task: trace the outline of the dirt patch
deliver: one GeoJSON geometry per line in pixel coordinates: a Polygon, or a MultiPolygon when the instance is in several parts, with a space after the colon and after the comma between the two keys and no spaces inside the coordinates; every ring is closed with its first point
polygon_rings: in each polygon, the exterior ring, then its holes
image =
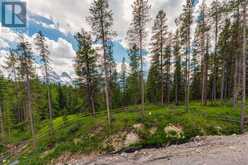
{"type": "Polygon", "coordinates": [[[176,145],[165,148],[155,149],[146,149],[138,151],[134,153],[125,153],[113,155],[95,156],[82,156],[78,159],[72,159],[66,162],[71,165],[92,165],[97,164],[120,165],[216,165],[214,164],[223,165],[247,165],[248,159],[247,152],[248,154],[248,134],[243,135],[223,136],[212,136],[203,138],[199,137],[195,138],[192,142],[181,145],[176,145]]]}

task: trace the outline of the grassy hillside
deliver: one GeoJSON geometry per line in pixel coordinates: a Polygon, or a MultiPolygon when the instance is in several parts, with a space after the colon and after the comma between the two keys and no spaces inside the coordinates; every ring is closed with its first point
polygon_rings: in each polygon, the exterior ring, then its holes
{"type": "MultiPolygon", "coordinates": [[[[40,125],[37,135],[37,139],[38,143],[36,149],[32,150],[30,146],[29,150],[26,153],[20,157],[21,164],[26,165],[37,165],[48,164],[53,159],[55,159],[65,152],[76,153],[89,153],[94,152],[99,153],[110,152],[114,151],[114,147],[108,141],[109,137],[122,134],[124,132],[134,132],[139,135],[140,141],[136,144],[131,145],[134,147],[157,147],[175,143],[181,143],[189,141],[192,137],[208,135],[228,135],[236,133],[239,133],[239,112],[232,110],[232,108],[228,106],[206,106],[208,107],[200,106],[197,102],[191,105],[191,112],[186,113],[183,106],[175,107],[176,106],[163,107],[152,105],[146,105],[145,117],[142,117],[139,106],[133,106],[123,110],[113,110],[113,120],[111,130],[107,125],[105,112],[97,114],[96,118],[79,114],[56,118],[54,121],[55,132],[53,136],[49,136],[47,123],[45,122],[40,125]],[[165,127],[170,126],[175,126],[181,129],[180,137],[175,134],[177,133],[168,136],[165,131],[165,127]],[[135,124],[141,124],[144,126],[137,129],[133,128],[135,124]],[[150,133],[152,129],[154,133],[150,133]]],[[[30,136],[27,135],[13,137],[13,142],[17,143],[30,136]]]]}

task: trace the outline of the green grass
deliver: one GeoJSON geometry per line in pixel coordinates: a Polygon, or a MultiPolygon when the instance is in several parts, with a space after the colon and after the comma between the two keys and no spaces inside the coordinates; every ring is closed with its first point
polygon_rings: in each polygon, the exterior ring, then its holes
{"type": "Polygon", "coordinates": [[[140,143],[135,145],[140,147],[161,146],[168,144],[188,142],[193,137],[197,136],[214,135],[230,135],[235,133],[239,133],[239,124],[234,122],[222,121],[225,119],[230,119],[239,120],[239,112],[232,110],[232,107],[226,106],[202,106],[196,102],[191,105],[190,112],[186,113],[183,106],[174,107],[173,105],[165,107],[150,105],[146,105],[145,117],[142,117],[139,106],[133,106],[129,107],[130,112],[124,112],[113,114],[112,128],[110,129],[107,125],[106,115],[100,113],[96,118],[90,117],[82,117],[80,114],[67,116],[66,118],[60,117],[55,119],[54,122],[55,133],[52,139],[47,135],[48,127],[46,122],[40,125],[37,135],[38,139],[38,143],[36,149],[33,150],[20,158],[22,165],[39,165],[48,164],[53,159],[55,159],[65,152],[76,153],[81,153],[102,152],[111,151],[111,148],[103,148],[103,142],[108,136],[118,134],[124,131],[129,131],[133,129],[132,126],[137,123],[143,123],[145,126],[144,130],[137,132],[142,139],[140,143]],[[163,129],[170,124],[179,125],[183,127],[184,136],[181,138],[175,138],[167,137],[163,129]],[[151,136],[148,129],[156,127],[157,129],[156,133],[151,136]]]}

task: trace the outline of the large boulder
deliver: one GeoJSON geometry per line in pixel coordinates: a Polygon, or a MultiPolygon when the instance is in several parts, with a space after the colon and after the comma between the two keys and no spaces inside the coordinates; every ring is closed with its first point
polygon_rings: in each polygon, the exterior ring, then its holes
{"type": "Polygon", "coordinates": [[[127,135],[124,142],[124,146],[127,147],[129,146],[137,143],[140,142],[140,138],[139,137],[136,133],[132,132],[128,134],[127,135]]]}
{"type": "Polygon", "coordinates": [[[124,142],[127,132],[122,132],[122,133],[110,136],[110,137],[105,140],[103,144],[103,148],[110,148],[115,151],[117,151],[121,150],[124,146],[124,142]]]}
{"type": "Polygon", "coordinates": [[[124,132],[114,135],[111,136],[105,140],[103,144],[103,148],[108,149],[110,149],[114,151],[120,151],[120,150],[129,146],[137,143],[140,142],[140,138],[139,138],[138,134],[137,134],[133,132],[127,133],[129,132],[124,131],[124,132]]]}
{"type": "Polygon", "coordinates": [[[183,129],[180,125],[176,125],[170,124],[164,128],[164,132],[165,132],[167,138],[174,138],[179,139],[184,138],[184,134],[183,129]]]}
{"type": "Polygon", "coordinates": [[[140,131],[144,130],[145,127],[144,124],[138,123],[140,124],[134,124],[133,127],[135,130],[140,131]]]}
{"type": "Polygon", "coordinates": [[[152,135],[154,135],[157,131],[157,127],[153,127],[149,129],[149,133],[152,135]]]}

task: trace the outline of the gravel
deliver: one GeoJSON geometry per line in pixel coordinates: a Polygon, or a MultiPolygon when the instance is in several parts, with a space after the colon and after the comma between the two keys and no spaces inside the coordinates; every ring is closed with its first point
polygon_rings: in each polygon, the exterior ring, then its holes
{"type": "Polygon", "coordinates": [[[57,165],[62,165],[66,164],[71,165],[248,165],[248,133],[243,135],[219,136],[199,137],[195,138],[192,142],[180,145],[174,145],[166,148],[154,149],[145,149],[131,153],[125,153],[113,155],[92,155],[88,156],[84,155],[78,155],[75,157],[72,156],[62,162],[57,163],[57,165]]]}

